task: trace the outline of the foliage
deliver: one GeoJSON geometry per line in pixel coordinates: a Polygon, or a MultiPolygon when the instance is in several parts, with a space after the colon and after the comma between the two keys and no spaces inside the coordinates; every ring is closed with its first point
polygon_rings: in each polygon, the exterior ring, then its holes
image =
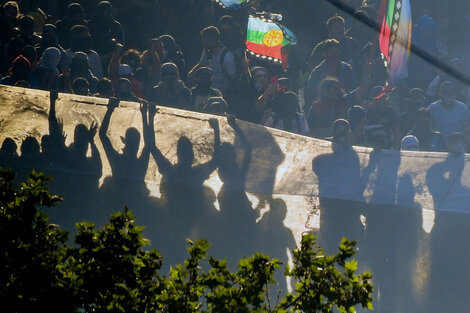
{"type": "Polygon", "coordinates": [[[281,307],[286,308],[291,308],[295,311],[308,312],[330,312],[335,305],[341,313],[351,312],[355,312],[354,306],[359,303],[365,308],[373,309],[370,294],[372,293],[371,276],[370,272],[359,275],[354,274],[357,269],[357,262],[354,260],[346,261],[355,254],[354,249],[356,243],[345,238],[343,238],[339,248],[339,253],[332,256],[326,256],[323,250],[317,245],[313,234],[302,237],[301,248],[294,251],[294,266],[291,270],[287,267],[286,274],[297,279],[297,295],[288,294],[282,302],[281,307]],[[338,267],[345,270],[340,271],[338,267]]]}
{"type": "Polygon", "coordinates": [[[22,183],[19,189],[15,188],[12,183],[15,175],[10,172],[1,170],[0,175],[0,301],[6,312],[26,312],[48,307],[55,297],[63,298],[67,295],[66,274],[64,263],[66,256],[65,244],[67,240],[67,233],[55,225],[49,224],[47,215],[38,210],[38,206],[52,206],[60,201],[59,197],[51,195],[43,183],[50,178],[33,171],[26,182],[22,183]]]}
{"type": "Polygon", "coordinates": [[[268,295],[269,288],[275,284],[274,273],[282,267],[280,261],[258,253],[251,257],[240,260],[237,271],[233,272],[227,266],[227,260],[218,260],[208,256],[209,243],[204,240],[193,242],[189,240],[188,257],[183,264],[172,267],[166,276],[160,275],[163,259],[158,251],[144,248],[150,243],[143,236],[143,227],[135,225],[135,218],[127,208],[121,213],[113,214],[109,222],[100,229],[96,229],[94,224],[83,222],[77,224],[78,232],[74,239],[74,245],[67,246],[68,234],[58,226],[50,224],[46,215],[40,210],[41,206],[53,206],[62,199],[49,193],[45,183],[49,178],[34,171],[18,190],[13,184],[14,174],[0,169],[0,299],[7,312],[45,311],[52,312],[189,312],[237,312],[333,312],[334,306],[341,312],[353,312],[356,305],[371,309],[371,276],[368,272],[356,276],[357,262],[349,259],[354,256],[355,243],[343,238],[338,254],[328,257],[317,244],[313,235],[304,236],[300,248],[294,251],[294,262],[292,268],[287,267],[285,273],[297,281],[295,293],[289,294],[276,303],[271,304],[268,295]]]}

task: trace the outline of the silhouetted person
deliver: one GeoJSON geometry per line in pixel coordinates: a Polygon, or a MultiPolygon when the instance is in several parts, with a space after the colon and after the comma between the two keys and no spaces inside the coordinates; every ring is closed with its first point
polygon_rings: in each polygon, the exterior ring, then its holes
{"type": "Polygon", "coordinates": [[[71,28],[76,25],[86,25],[85,14],[82,6],[78,3],[71,3],[67,9],[67,15],[62,18],[62,19],[57,21],[55,25],[57,29],[57,34],[59,42],[62,46],[66,49],[70,47],[70,40],[69,33],[71,28]]]}
{"type": "Polygon", "coordinates": [[[66,217],[64,220],[64,228],[73,229],[73,225],[80,220],[92,220],[99,225],[109,219],[109,215],[104,216],[100,216],[100,209],[97,202],[98,182],[102,174],[102,164],[99,152],[94,142],[94,138],[97,130],[97,125],[93,122],[89,128],[82,124],[78,124],[75,128],[73,139],[73,143],[67,147],[67,154],[65,158],[65,165],[62,170],[63,175],[60,187],[64,200],[60,205],[66,210],[62,212],[66,217]],[[90,157],[87,156],[89,147],[91,147],[90,157]]]}
{"type": "Polygon", "coordinates": [[[25,181],[30,172],[34,169],[38,171],[41,171],[44,165],[40,152],[40,146],[38,140],[32,136],[27,136],[22,142],[20,149],[20,157],[18,163],[18,172],[17,177],[19,181],[25,181]]]}
{"type": "Polygon", "coordinates": [[[48,119],[49,125],[49,134],[42,137],[42,153],[44,157],[47,161],[50,167],[65,167],[67,160],[67,148],[65,143],[66,137],[63,127],[63,121],[58,119],[56,115],[56,102],[58,98],[58,91],[50,91],[50,107],[48,119]]]}
{"type": "Polygon", "coordinates": [[[470,189],[468,185],[468,172],[465,168],[465,158],[464,149],[465,137],[459,133],[454,133],[448,137],[449,154],[445,160],[432,166],[426,176],[426,183],[434,202],[435,220],[433,229],[431,233],[431,267],[427,298],[425,300],[427,305],[426,312],[434,313],[446,311],[460,311],[468,306],[468,284],[470,277],[470,271],[468,267],[468,260],[470,256],[470,246],[468,238],[470,237],[470,221],[469,214],[470,189]],[[446,301],[442,303],[442,293],[444,289],[446,293],[446,301]]]}
{"type": "Polygon", "coordinates": [[[318,179],[318,184],[320,203],[320,233],[319,240],[321,245],[330,253],[336,250],[341,238],[345,236],[356,240],[360,240],[364,229],[360,223],[360,202],[364,201],[363,193],[365,188],[365,184],[364,171],[361,171],[361,167],[358,155],[352,148],[352,136],[349,124],[346,120],[340,119],[333,124],[332,153],[319,155],[312,160],[312,169],[318,179]]]}
{"type": "MultiPolygon", "coordinates": [[[[221,219],[220,225],[224,225],[221,230],[222,236],[215,242],[213,252],[216,257],[226,258],[229,260],[238,260],[245,256],[247,257],[253,253],[256,245],[254,241],[258,236],[256,229],[256,225],[257,213],[254,211],[245,191],[245,185],[247,178],[252,157],[252,148],[245,134],[240,127],[233,116],[229,116],[226,122],[235,130],[236,142],[239,140],[241,147],[240,151],[234,144],[228,143],[223,143],[220,150],[219,173],[219,177],[223,183],[218,195],[218,199],[220,207],[221,219]]],[[[233,266],[236,264],[228,264],[233,266]]]]}
{"type": "Polygon", "coordinates": [[[154,143],[154,121],[155,111],[151,105],[149,116],[149,130],[152,137],[151,151],[162,177],[160,183],[160,192],[162,196],[162,202],[166,207],[167,211],[161,214],[163,220],[167,219],[162,227],[162,231],[166,233],[166,237],[165,241],[171,240],[176,245],[182,245],[185,236],[192,239],[207,238],[201,234],[202,230],[201,225],[212,225],[203,231],[212,232],[211,226],[215,227],[217,223],[209,223],[215,213],[215,195],[211,188],[203,186],[204,181],[207,180],[217,167],[218,150],[220,146],[219,125],[217,119],[210,119],[209,124],[214,130],[214,150],[212,159],[199,165],[195,165],[193,146],[190,140],[186,137],[180,137],[177,143],[177,159],[176,163],[172,163],[160,150],[154,143]]]}
{"type": "Polygon", "coordinates": [[[100,55],[106,54],[112,51],[116,42],[119,43],[124,44],[124,34],[120,23],[113,18],[112,11],[113,7],[109,1],[100,1],[97,6],[94,15],[90,19],[87,24],[91,34],[95,48],[100,55]]]}
{"type": "Polygon", "coordinates": [[[13,139],[11,138],[5,138],[1,146],[0,151],[0,167],[5,169],[9,168],[14,169],[17,165],[17,164],[19,157],[17,151],[17,145],[13,139]]]}
{"type": "Polygon", "coordinates": [[[139,156],[139,148],[141,136],[138,130],[133,127],[127,129],[124,137],[119,137],[124,145],[121,153],[117,151],[107,133],[112,115],[118,104],[117,99],[110,99],[106,113],[99,131],[99,136],[112,171],[112,176],[106,178],[101,188],[101,192],[105,197],[105,204],[108,210],[112,210],[123,209],[125,205],[134,210],[141,209],[142,201],[145,201],[148,196],[148,190],[144,181],[147,171],[150,154],[150,149],[148,144],[148,140],[145,136],[148,132],[147,105],[141,104],[142,121],[144,134],[144,146],[139,156]]]}

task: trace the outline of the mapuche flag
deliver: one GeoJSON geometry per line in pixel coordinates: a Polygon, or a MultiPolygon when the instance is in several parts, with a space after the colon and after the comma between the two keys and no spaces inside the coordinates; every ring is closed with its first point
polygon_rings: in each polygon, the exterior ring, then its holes
{"type": "Polygon", "coordinates": [[[231,9],[236,7],[240,5],[246,4],[251,0],[213,0],[218,3],[224,8],[231,9]]]}
{"type": "Polygon", "coordinates": [[[395,85],[399,80],[408,77],[408,61],[411,45],[412,24],[410,0],[382,0],[378,17],[381,24],[381,30],[379,40],[380,49],[385,60],[388,73],[388,85],[395,85]]]}
{"type": "Polygon", "coordinates": [[[277,22],[260,17],[253,16],[249,16],[247,30],[246,48],[250,54],[260,58],[269,60],[270,61],[282,63],[283,67],[287,67],[289,47],[296,44],[296,37],[292,32],[282,25],[277,22]]]}

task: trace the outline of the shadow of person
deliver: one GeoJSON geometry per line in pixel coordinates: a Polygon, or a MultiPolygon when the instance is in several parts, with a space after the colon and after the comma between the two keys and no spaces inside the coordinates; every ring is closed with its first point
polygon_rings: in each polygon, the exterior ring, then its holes
{"type": "Polygon", "coordinates": [[[4,169],[11,169],[13,170],[17,168],[19,160],[19,156],[17,152],[18,147],[16,143],[13,139],[8,137],[4,139],[0,148],[0,167],[4,169]]]}
{"type": "Polygon", "coordinates": [[[210,119],[209,123],[214,131],[214,150],[212,159],[205,163],[193,166],[194,160],[193,145],[187,137],[180,137],[177,143],[177,161],[174,165],[165,157],[155,144],[154,118],[156,111],[151,105],[150,109],[149,130],[151,137],[150,151],[162,176],[160,187],[161,201],[165,208],[161,215],[159,226],[165,235],[156,239],[162,242],[156,246],[166,247],[168,251],[162,251],[168,261],[166,264],[173,264],[177,262],[181,262],[180,257],[185,254],[185,237],[195,240],[205,237],[205,233],[213,233],[213,228],[218,224],[214,220],[218,216],[214,205],[215,199],[214,190],[202,185],[217,168],[217,157],[220,143],[219,125],[217,119],[210,119]]]}
{"type": "Polygon", "coordinates": [[[424,231],[422,226],[423,222],[421,205],[415,201],[416,189],[413,183],[413,172],[406,172],[398,178],[397,197],[397,204],[394,212],[397,217],[395,228],[393,232],[395,247],[396,273],[395,274],[396,286],[400,286],[396,289],[396,306],[397,310],[402,312],[407,311],[420,312],[425,311],[422,305],[424,286],[421,282],[426,280],[427,274],[425,268],[421,268],[418,264],[426,264],[427,260],[423,258],[426,254],[424,250],[428,243],[428,237],[424,231]]]}
{"type": "MultiPolygon", "coordinates": [[[[60,190],[60,194],[64,197],[64,201],[60,205],[61,212],[60,214],[61,226],[67,229],[75,229],[75,223],[84,220],[92,221],[98,225],[103,224],[110,216],[101,216],[97,201],[98,193],[98,182],[102,174],[102,165],[99,152],[94,142],[94,138],[97,130],[97,125],[93,122],[89,128],[82,124],[76,125],[74,132],[74,142],[69,146],[64,148],[65,157],[61,161],[61,174],[56,178],[54,183],[55,189],[60,190]],[[87,156],[89,145],[91,148],[91,157],[87,156]]],[[[51,210],[51,218],[55,218],[51,210]]]]}
{"type": "MultiPolygon", "coordinates": [[[[366,220],[366,227],[363,250],[367,256],[366,265],[370,266],[370,270],[374,273],[373,278],[375,289],[374,295],[375,299],[374,306],[380,311],[391,312],[396,310],[397,301],[396,300],[397,290],[401,288],[398,284],[398,278],[402,276],[398,271],[398,264],[397,251],[404,247],[399,246],[400,242],[396,233],[400,231],[401,217],[396,206],[398,171],[401,161],[401,155],[399,151],[385,150],[381,151],[371,151],[370,156],[369,163],[364,172],[367,172],[368,179],[368,198],[369,203],[365,208],[364,213],[366,220]]],[[[421,227],[418,223],[415,227],[421,227]]]]}
{"type": "Polygon", "coordinates": [[[58,98],[58,92],[54,90],[50,92],[50,105],[48,118],[49,130],[49,134],[43,136],[41,141],[42,153],[44,159],[47,160],[48,165],[48,169],[53,170],[62,168],[67,165],[67,148],[65,142],[67,136],[63,128],[63,120],[58,119],[56,115],[56,102],[58,98]]]}
{"type": "Polygon", "coordinates": [[[39,172],[45,167],[44,161],[41,156],[40,150],[40,146],[38,141],[35,137],[29,136],[22,141],[20,149],[20,156],[18,160],[17,175],[17,181],[21,182],[25,181],[33,169],[39,172]]]}
{"type": "Polygon", "coordinates": [[[49,134],[43,135],[41,139],[41,154],[45,164],[44,170],[46,174],[53,177],[52,181],[49,183],[51,192],[58,194],[60,194],[64,192],[62,187],[65,180],[64,173],[64,169],[66,169],[68,164],[68,157],[67,148],[65,142],[67,136],[63,128],[63,121],[57,118],[56,113],[56,102],[58,98],[58,91],[50,91],[50,105],[48,118],[49,130],[49,134]]]}
{"type": "MultiPolygon", "coordinates": [[[[256,231],[258,236],[256,244],[257,251],[271,257],[280,259],[285,267],[288,261],[287,248],[292,252],[296,247],[296,243],[292,232],[283,224],[287,214],[287,207],[284,200],[271,198],[269,202],[270,209],[262,217],[256,226],[256,231]]],[[[278,288],[285,293],[287,291],[286,278],[282,270],[278,270],[275,274],[275,280],[278,284],[278,288]]],[[[271,296],[277,296],[277,288],[273,288],[270,293],[271,296]]]]}
{"type": "Polygon", "coordinates": [[[318,241],[328,254],[335,253],[343,236],[360,242],[363,234],[363,227],[360,220],[361,210],[364,200],[363,191],[364,193],[365,183],[361,169],[360,162],[357,154],[351,146],[333,142],[332,147],[333,153],[319,155],[312,160],[312,169],[318,179],[318,186],[320,202],[320,229],[318,241]]]}
{"type": "Polygon", "coordinates": [[[148,221],[152,220],[153,210],[149,209],[156,203],[149,203],[149,191],[145,183],[145,179],[149,162],[150,153],[148,135],[148,127],[147,104],[143,103],[140,108],[142,116],[144,139],[144,147],[138,156],[141,137],[139,131],[133,127],[127,129],[124,137],[120,137],[124,146],[121,154],[116,150],[107,134],[109,127],[112,114],[118,105],[117,99],[109,99],[108,108],[103,120],[99,131],[99,135],[112,172],[112,176],[106,177],[100,189],[100,195],[102,203],[100,207],[107,215],[118,210],[123,210],[126,205],[133,211],[139,224],[149,226],[148,221]]]}
{"type": "MultiPolygon", "coordinates": [[[[275,140],[272,133],[265,127],[248,123],[240,123],[240,127],[243,129],[244,133],[249,134],[248,139],[252,148],[251,153],[252,155],[248,172],[244,185],[247,192],[253,193],[257,199],[256,210],[260,210],[268,208],[269,204],[272,200],[272,194],[274,189],[278,167],[285,160],[285,155],[275,140]]],[[[236,138],[235,145],[236,149],[243,149],[243,145],[241,144],[239,139],[236,138]]]]}
{"type": "Polygon", "coordinates": [[[225,142],[221,146],[219,160],[219,169],[218,174],[223,184],[218,194],[218,198],[220,209],[220,222],[218,231],[216,232],[217,238],[210,238],[214,243],[210,253],[219,259],[227,259],[230,267],[235,268],[238,262],[241,258],[251,256],[255,251],[258,236],[256,225],[257,213],[253,210],[252,205],[245,192],[245,185],[252,157],[252,148],[246,136],[232,115],[227,118],[228,123],[235,132],[235,144],[225,142]],[[236,149],[238,140],[242,149],[236,149]]]}
{"type": "Polygon", "coordinates": [[[427,305],[426,312],[442,312],[465,311],[468,307],[470,284],[470,270],[468,266],[468,260],[470,256],[470,211],[469,207],[470,199],[470,187],[462,185],[462,177],[465,167],[465,157],[463,153],[457,154],[449,153],[446,159],[442,162],[434,164],[429,170],[426,176],[427,187],[433,198],[435,214],[434,226],[430,236],[431,262],[431,270],[429,286],[425,301],[427,305]]]}

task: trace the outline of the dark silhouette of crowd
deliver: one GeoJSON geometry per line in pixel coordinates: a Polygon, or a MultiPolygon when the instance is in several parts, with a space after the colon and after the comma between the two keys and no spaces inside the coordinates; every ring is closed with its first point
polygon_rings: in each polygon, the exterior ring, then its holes
{"type": "MultiPolygon", "coordinates": [[[[51,0],[2,0],[0,14],[0,84],[107,98],[114,97],[126,101],[149,101],[160,105],[221,115],[229,114],[246,121],[314,137],[334,140],[334,122],[341,118],[349,124],[349,144],[373,147],[379,149],[448,151],[447,140],[454,132],[465,135],[465,150],[470,151],[470,137],[469,88],[459,80],[415,55],[410,56],[408,77],[387,89],[387,73],[377,42],[377,32],[360,21],[377,19],[379,0],[343,0],[355,13],[350,16],[324,0],[286,0],[280,1],[254,0],[236,9],[227,10],[210,0],[164,0],[108,1],[86,0],[67,1],[51,0]],[[248,12],[277,12],[283,16],[282,23],[296,34],[298,44],[290,48],[288,65],[270,62],[247,55],[245,51],[245,32],[248,12]]],[[[412,44],[464,74],[470,66],[465,47],[470,38],[464,31],[470,4],[417,0],[411,2],[413,17],[412,44]]]]}

